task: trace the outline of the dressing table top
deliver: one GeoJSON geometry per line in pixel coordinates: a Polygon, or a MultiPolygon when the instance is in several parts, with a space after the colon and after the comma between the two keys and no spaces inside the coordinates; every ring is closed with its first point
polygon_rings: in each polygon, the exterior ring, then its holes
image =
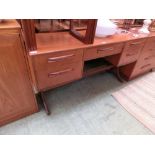
{"type": "Polygon", "coordinates": [[[151,32],[149,35],[145,34],[129,33],[124,33],[116,34],[112,36],[101,38],[95,37],[94,42],[93,44],[85,44],[81,42],[75,38],[68,32],[58,32],[54,33],[40,33],[36,34],[37,47],[37,51],[30,52],[30,56],[31,55],[43,54],[58,51],[72,50],[74,49],[87,48],[91,47],[100,46],[107,44],[117,43],[120,42],[124,42],[136,39],[151,37],[155,36],[155,32],[151,32]]]}

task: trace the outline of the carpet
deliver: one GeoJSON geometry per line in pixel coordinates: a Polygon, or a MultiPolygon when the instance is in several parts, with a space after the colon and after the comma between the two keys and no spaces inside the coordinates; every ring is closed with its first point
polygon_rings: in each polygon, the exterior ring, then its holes
{"type": "Polygon", "coordinates": [[[124,108],[145,126],[148,128],[155,134],[155,72],[151,72],[137,80],[125,87],[113,93],[112,95],[124,108]]]}

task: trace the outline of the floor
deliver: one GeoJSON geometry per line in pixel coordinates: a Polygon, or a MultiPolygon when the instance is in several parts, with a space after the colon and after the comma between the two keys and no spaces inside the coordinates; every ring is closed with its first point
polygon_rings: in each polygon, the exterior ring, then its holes
{"type": "Polygon", "coordinates": [[[46,116],[44,109],[43,110],[42,106],[40,112],[27,117],[15,122],[11,123],[0,128],[0,134],[61,134],[59,135],[66,134],[87,134],[85,135],[94,134],[150,134],[152,133],[139,122],[117,103],[115,99],[111,95],[111,93],[127,85],[127,83],[120,83],[113,74],[109,73],[102,73],[97,75],[96,75],[73,83],[53,90],[47,92],[46,97],[51,109],[52,113],[50,116],[46,116]]]}

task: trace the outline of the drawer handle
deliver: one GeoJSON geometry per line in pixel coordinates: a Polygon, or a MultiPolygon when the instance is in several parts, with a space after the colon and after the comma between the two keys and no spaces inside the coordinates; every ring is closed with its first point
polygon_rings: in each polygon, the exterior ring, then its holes
{"type": "Polygon", "coordinates": [[[108,50],[111,51],[115,49],[113,48],[102,48],[104,49],[99,49],[98,52],[100,51],[104,51],[108,50]]]}
{"type": "Polygon", "coordinates": [[[59,75],[66,73],[67,73],[73,70],[73,68],[70,68],[68,69],[56,72],[49,73],[48,76],[49,77],[51,77],[59,75]]]}
{"type": "Polygon", "coordinates": [[[144,58],[144,60],[149,60],[150,59],[150,55],[149,57],[144,58]]]}
{"type": "Polygon", "coordinates": [[[151,64],[148,64],[141,67],[141,69],[143,69],[147,67],[151,66],[151,64]]]}
{"type": "Polygon", "coordinates": [[[149,51],[153,51],[152,47],[151,49],[150,47],[149,51]]]}
{"type": "Polygon", "coordinates": [[[71,55],[60,56],[58,57],[48,58],[48,61],[49,63],[52,62],[60,61],[67,58],[75,56],[75,54],[69,54],[71,55]]]}
{"type": "Polygon", "coordinates": [[[132,56],[136,55],[136,53],[127,53],[126,56],[132,56]]]}
{"type": "Polygon", "coordinates": [[[132,45],[137,45],[143,43],[141,40],[140,42],[136,42],[129,44],[132,45]]]}
{"type": "Polygon", "coordinates": [[[145,58],[144,59],[144,60],[148,60],[152,58],[153,57],[155,57],[155,55],[151,55],[153,56],[149,56],[145,58]]]}

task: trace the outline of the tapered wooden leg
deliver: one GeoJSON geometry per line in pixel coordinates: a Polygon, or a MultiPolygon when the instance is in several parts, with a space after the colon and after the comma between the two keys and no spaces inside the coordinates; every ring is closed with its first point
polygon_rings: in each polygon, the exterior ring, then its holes
{"type": "Polygon", "coordinates": [[[120,75],[120,71],[118,66],[116,69],[116,73],[117,79],[121,82],[125,82],[124,78],[120,75]]]}
{"type": "Polygon", "coordinates": [[[51,112],[50,111],[47,103],[44,95],[44,92],[40,92],[42,101],[47,115],[50,115],[51,112]]]}

